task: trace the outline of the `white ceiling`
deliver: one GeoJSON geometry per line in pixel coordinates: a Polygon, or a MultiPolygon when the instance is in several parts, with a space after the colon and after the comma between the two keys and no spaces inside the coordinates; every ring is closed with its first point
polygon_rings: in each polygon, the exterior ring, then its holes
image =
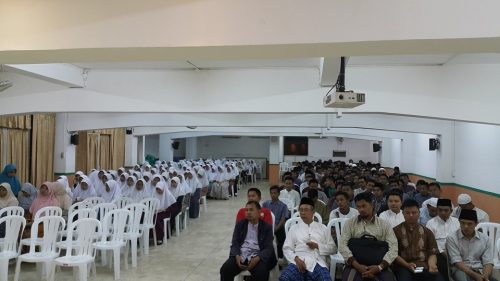
{"type": "MultiPolygon", "coordinates": [[[[261,59],[255,60],[234,60],[212,61],[201,60],[187,61],[160,61],[138,62],[89,63],[76,63],[77,67],[92,69],[156,69],[161,70],[165,69],[176,70],[209,69],[229,69],[252,68],[284,68],[307,67],[315,67],[319,68],[321,63],[321,58],[297,58],[293,59],[273,59],[265,60],[261,59]]],[[[349,58],[348,66],[414,66],[441,65],[453,63],[469,64],[478,63],[500,63],[500,53],[492,53],[490,54],[463,54],[459,55],[449,54],[411,55],[379,56],[354,56],[349,58]]]]}

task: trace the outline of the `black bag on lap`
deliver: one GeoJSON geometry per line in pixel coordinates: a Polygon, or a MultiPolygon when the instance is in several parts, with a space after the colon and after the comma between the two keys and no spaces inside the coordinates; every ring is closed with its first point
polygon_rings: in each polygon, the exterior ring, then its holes
{"type": "Polygon", "coordinates": [[[351,238],[348,243],[348,247],[352,253],[355,259],[361,264],[368,266],[373,265],[378,265],[382,263],[383,258],[388,251],[389,247],[387,241],[381,241],[377,240],[374,236],[366,234],[359,238],[351,238]]]}

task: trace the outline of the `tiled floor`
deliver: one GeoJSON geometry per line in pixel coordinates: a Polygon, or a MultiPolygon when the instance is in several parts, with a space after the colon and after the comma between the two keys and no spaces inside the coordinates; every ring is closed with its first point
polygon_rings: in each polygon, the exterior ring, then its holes
{"type": "MultiPolygon", "coordinates": [[[[244,206],[246,199],[246,190],[252,186],[259,187],[263,193],[263,199],[269,199],[267,182],[260,182],[256,184],[244,186],[240,191],[240,197],[224,200],[208,200],[208,212],[205,214],[202,207],[201,218],[189,220],[187,231],[183,231],[180,237],[172,237],[166,246],[151,247],[149,256],[138,256],[138,267],[125,270],[122,261],[121,280],[140,281],[157,280],[180,281],[212,281],[219,280],[219,271],[220,267],[228,257],[230,242],[234,225],[235,216],[238,209],[244,206]]],[[[23,264],[20,280],[41,280],[36,275],[35,267],[29,264],[23,264]]],[[[107,267],[102,267],[97,263],[97,281],[113,280],[113,272],[107,267]]],[[[71,269],[64,269],[60,272],[56,272],[56,280],[63,281],[74,280],[71,269]]],[[[9,269],[9,280],[13,280],[15,267],[13,264],[9,269]]]]}

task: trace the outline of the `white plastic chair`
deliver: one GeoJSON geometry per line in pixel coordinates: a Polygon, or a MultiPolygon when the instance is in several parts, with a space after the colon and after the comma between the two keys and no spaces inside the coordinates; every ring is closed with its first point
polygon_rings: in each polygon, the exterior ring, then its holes
{"type": "Polygon", "coordinates": [[[67,240],[61,242],[65,242],[66,255],[55,259],[49,275],[53,281],[54,279],[55,266],[74,267],[78,267],[79,279],[81,281],[86,281],[88,277],[88,266],[92,265],[94,280],[96,275],[95,264],[95,249],[92,244],[94,238],[97,233],[101,232],[101,226],[99,221],[94,218],[79,218],[78,220],[69,225],[67,240]]]}
{"type": "Polygon", "coordinates": [[[287,235],[290,229],[293,225],[297,224],[303,220],[299,217],[293,217],[289,219],[285,222],[285,232],[287,235]]]}
{"type": "Polygon", "coordinates": [[[146,206],[143,204],[136,203],[128,205],[126,208],[132,213],[131,218],[127,226],[128,226],[127,232],[125,234],[125,238],[127,241],[126,254],[128,257],[129,247],[128,241],[130,241],[131,248],[132,264],[133,267],[137,267],[137,246],[139,238],[142,236],[142,230],[140,222],[142,216],[146,209],[146,206]]]}
{"type": "Polygon", "coordinates": [[[149,256],[149,241],[150,231],[152,228],[154,245],[156,248],[157,242],[156,231],[154,231],[156,222],[158,208],[160,203],[158,199],[154,198],[147,198],[140,201],[140,203],[145,205],[146,207],[143,223],[142,225],[143,243],[144,254],[149,256]]]}
{"type": "MultiPolygon", "coordinates": [[[[323,223],[322,222],[322,218],[320,214],[316,212],[315,211],[314,218],[317,222],[323,223]]],[[[292,217],[293,218],[299,217],[300,219],[300,214],[301,213],[297,212],[293,214],[292,217]]]]}
{"type": "MultiPolygon", "coordinates": [[[[68,229],[60,232],[61,237],[67,237],[67,241],[70,238],[68,236],[69,228],[74,222],[81,220],[80,219],[92,218],[90,219],[97,219],[97,215],[94,209],[86,208],[82,208],[84,209],[78,209],[68,216],[68,220],[67,223],[68,229]]],[[[56,244],[59,248],[68,250],[67,247],[68,242],[66,241],[61,241],[56,244]]],[[[76,243],[76,238],[77,233],[74,233],[73,236],[74,241],[72,242],[76,243]]]]}
{"type": "MultiPolygon", "coordinates": [[[[61,208],[56,206],[47,206],[49,207],[44,207],[38,210],[35,215],[33,221],[36,222],[39,218],[47,216],[53,216],[62,217],[62,212],[63,212],[61,208]]],[[[30,246],[32,238],[21,239],[21,245],[26,246],[30,246]]],[[[36,246],[40,245],[41,243],[42,238],[36,238],[35,243],[36,246]]],[[[35,236],[31,236],[29,237],[33,237],[35,236]]]]}
{"type": "Polygon", "coordinates": [[[64,219],[60,216],[54,216],[46,215],[48,216],[37,217],[34,222],[31,228],[31,237],[34,239],[30,239],[30,248],[28,253],[20,255],[17,259],[14,281],[18,281],[22,262],[35,263],[37,264],[37,276],[41,277],[43,274],[41,270],[43,268],[38,264],[43,262],[46,266],[45,269],[50,269],[55,258],[59,257],[59,251],[56,246],[58,239],[58,232],[64,229],[65,225],[64,219]],[[38,228],[41,223],[43,227],[43,238],[38,236],[38,228]],[[40,247],[39,251],[36,251],[36,247],[40,247]]]}
{"type": "Polygon", "coordinates": [[[7,216],[24,216],[24,210],[22,207],[16,206],[9,206],[11,207],[7,207],[0,209],[0,217],[7,216]]]}
{"type": "Polygon", "coordinates": [[[201,196],[200,199],[200,204],[203,204],[205,214],[207,211],[207,199],[206,194],[205,196],[201,196]]]}
{"type": "Polygon", "coordinates": [[[500,262],[498,260],[500,259],[500,238],[499,238],[496,243],[496,247],[497,246],[494,253],[494,258],[498,259],[497,260],[497,262],[494,263],[494,269],[500,269],[500,262]]]}
{"type": "Polygon", "coordinates": [[[96,212],[97,218],[101,221],[101,225],[106,214],[111,211],[116,209],[117,208],[115,204],[111,203],[97,203],[92,209],[96,212]]]}
{"type": "Polygon", "coordinates": [[[123,197],[116,199],[112,201],[117,207],[118,209],[122,209],[129,205],[134,203],[132,199],[128,197],[123,197]]]}
{"type": "Polygon", "coordinates": [[[101,203],[105,203],[105,202],[104,198],[100,197],[90,197],[82,201],[83,203],[87,204],[87,207],[92,207],[96,205],[101,203]]]}
{"type": "MultiPolygon", "coordinates": [[[[327,226],[328,230],[331,231],[331,228],[334,226],[337,239],[336,243],[338,246],[338,242],[340,239],[343,227],[348,218],[337,218],[330,220],[327,226]]],[[[330,256],[330,275],[332,280],[335,280],[337,263],[338,264],[344,264],[345,262],[343,256],[340,254],[339,247],[337,247],[337,253],[333,255],[330,256]]]]}
{"type": "Polygon", "coordinates": [[[26,225],[26,219],[21,216],[7,216],[0,219],[0,226],[5,224],[5,235],[0,254],[0,281],[8,281],[8,268],[10,259],[18,258],[21,248],[20,250],[21,245],[17,243],[19,242],[19,237],[23,232],[26,225]]]}
{"type": "MultiPolygon", "coordinates": [[[[494,249],[497,249],[498,246],[497,241],[499,240],[500,236],[500,224],[496,223],[486,222],[482,223],[479,223],[476,227],[476,231],[480,231],[488,236],[489,241],[494,249]]],[[[494,259],[493,261],[494,265],[500,267],[500,265],[498,253],[494,253],[494,259]]]]}
{"type": "MultiPolygon", "coordinates": [[[[120,280],[120,252],[121,248],[126,246],[125,237],[125,231],[127,227],[127,223],[132,215],[132,213],[128,210],[122,209],[118,209],[107,212],[102,221],[102,232],[101,241],[93,243],[95,249],[103,251],[112,250],[113,252],[114,274],[115,280],[120,280]],[[111,237],[109,241],[108,240],[109,235],[111,237]]],[[[128,268],[128,257],[129,256],[125,255],[125,264],[128,268]]]]}

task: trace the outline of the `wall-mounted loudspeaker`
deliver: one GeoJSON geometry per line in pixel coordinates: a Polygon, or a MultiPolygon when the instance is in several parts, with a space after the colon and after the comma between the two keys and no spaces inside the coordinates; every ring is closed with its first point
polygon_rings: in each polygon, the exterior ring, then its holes
{"type": "Polygon", "coordinates": [[[175,150],[177,150],[179,148],[179,144],[180,144],[178,141],[174,141],[172,144],[172,148],[175,150]]]}
{"type": "Polygon", "coordinates": [[[127,136],[128,135],[132,135],[133,133],[133,129],[131,128],[127,128],[126,131],[127,136]]]}
{"type": "Polygon", "coordinates": [[[440,146],[440,142],[439,139],[435,138],[430,138],[429,141],[429,149],[430,151],[439,150],[440,146]]]}
{"type": "Polygon", "coordinates": [[[70,136],[70,144],[74,145],[78,145],[79,143],[79,136],[78,134],[74,134],[70,136]]]}
{"type": "Polygon", "coordinates": [[[381,149],[381,145],[377,143],[373,143],[373,152],[379,152],[381,149]]]}

